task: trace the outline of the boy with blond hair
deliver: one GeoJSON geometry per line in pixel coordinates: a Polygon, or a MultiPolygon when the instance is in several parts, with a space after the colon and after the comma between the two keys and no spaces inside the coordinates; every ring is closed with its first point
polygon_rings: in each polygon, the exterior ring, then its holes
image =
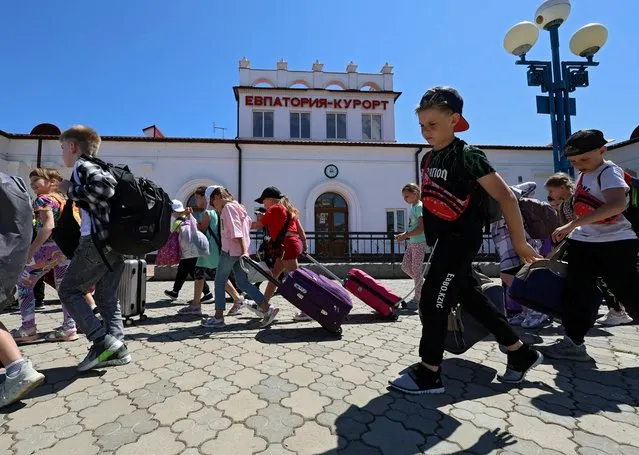
{"type": "Polygon", "coordinates": [[[94,368],[128,364],[131,360],[126,345],[121,341],[124,337],[120,306],[116,295],[124,265],[124,258],[108,246],[109,235],[108,230],[110,210],[109,199],[115,195],[116,180],[112,175],[91,159],[97,155],[101,141],[100,136],[92,129],[86,126],[74,126],[62,133],[60,140],[64,165],[74,169],[69,181],[63,181],[60,185],[61,191],[66,191],[68,196],[81,210],[80,241],[59,290],[61,300],[75,320],[77,325],[92,343],[90,350],[86,357],[78,366],[78,371],[86,371],[94,368]],[[96,286],[95,299],[103,318],[103,324],[85,303],[84,296],[92,285],[96,286]]]}

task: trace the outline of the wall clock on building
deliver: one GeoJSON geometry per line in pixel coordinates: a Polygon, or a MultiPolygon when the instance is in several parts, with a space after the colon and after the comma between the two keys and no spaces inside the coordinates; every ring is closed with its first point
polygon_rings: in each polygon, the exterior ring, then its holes
{"type": "Polygon", "coordinates": [[[326,176],[327,177],[332,179],[333,178],[337,177],[339,171],[338,170],[337,166],[333,164],[330,164],[325,167],[324,172],[326,176]]]}

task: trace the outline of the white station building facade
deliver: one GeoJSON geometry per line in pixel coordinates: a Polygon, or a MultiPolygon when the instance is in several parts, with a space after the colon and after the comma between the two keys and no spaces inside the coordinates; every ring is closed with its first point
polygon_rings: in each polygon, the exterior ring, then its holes
{"type": "MultiPolygon", "coordinates": [[[[395,137],[395,102],[401,94],[393,85],[393,68],[387,64],[377,73],[360,73],[352,62],[344,72],[326,72],[322,63],[313,63],[311,71],[290,71],[285,61],[279,61],[275,69],[253,69],[245,57],[239,63],[239,85],[233,88],[237,104],[237,137],[233,139],[164,137],[149,127],[141,137],[108,136],[108,131],[99,131],[103,140],[99,156],[107,162],[128,164],[134,173],[150,178],[163,187],[171,197],[189,202],[196,188],[215,184],[226,186],[251,212],[258,206],[254,201],[266,186],[276,186],[289,197],[301,212],[301,222],[307,231],[332,233],[347,237],[350,233],[400,231],[406,226],[408,209],[399,192],[403,185],[417,180],[417,165],[428,148],[425,144],[399,143],[395,137]]],[[[63,175],[69,175],[69,169],[63,169],[56,126],[44,125],[28,134],[2,131],[0,126],[0,170],[25,177],[36,165],[39,153],[42,166],[61,168],[63,175]]],[[[535,181],[540,189],[537,197],[544,198],[543,183],[553,171],[552,149],[548,147],[479,145],[508,183],[535,181]]],[[[633,173],[639,172],[639,134],[636,130],[631,139],[610,146],[610,158],[633,173]]],[[[332,248],[344,249],[344,245],[333,245],[332,248]]]]}

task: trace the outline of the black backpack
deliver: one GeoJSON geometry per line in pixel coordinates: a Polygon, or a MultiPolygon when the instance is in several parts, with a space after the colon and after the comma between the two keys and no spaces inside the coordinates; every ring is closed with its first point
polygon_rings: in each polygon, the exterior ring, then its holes
{"type": "Polygon", "coordinates": [[[160,248],[166,243],[170,234],[171,220],[171,200],[165,191],[151,180],[141,177],[135,177],[126,165],[113,165],[102,161],[94,157],[83,157],[96,164],[112,174],[117,183],[114,196],[109,200],[110,206],[110,213],[108,230],[109,236],[108,243],[113,250],[124,255],[142,256],[160,248]]]}

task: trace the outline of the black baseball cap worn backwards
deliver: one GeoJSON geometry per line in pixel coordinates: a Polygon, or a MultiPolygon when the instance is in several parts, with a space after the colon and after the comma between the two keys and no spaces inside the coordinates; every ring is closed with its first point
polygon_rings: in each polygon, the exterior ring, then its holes
{"type": "Polygon", "coordinates": [[[457,90],[451,87],[445,86],[438,86],[430,89],[423,95],[419,105],[419,109],[426,109],[435,106],[447,106],[455,113],[460,114],[460,119],[455,126],[454,131],[457,132],[462,132],[467,130],[471,127],[468,122],[462,115],[463,107],[463,99],[457,90]]]}
{"type": "Polygon", "coordinates": [[[264,189],[261,195],[258,199],[255,200],[256,203],[262,204],[266,198],[280,199],[284,197],[284,196],[280,191],[279,189],[273,186],[264,189]]]}
{"type": "Polygon", "coordinates": [[[602,131],[594,129],[586,129],[584,130],[580,130],[571,135],[567,140],[564,149],[564,154],[567,156],[577,156],[600,148],[605,146],[609,143],[615,141],[606,139],[602,131]]]}

